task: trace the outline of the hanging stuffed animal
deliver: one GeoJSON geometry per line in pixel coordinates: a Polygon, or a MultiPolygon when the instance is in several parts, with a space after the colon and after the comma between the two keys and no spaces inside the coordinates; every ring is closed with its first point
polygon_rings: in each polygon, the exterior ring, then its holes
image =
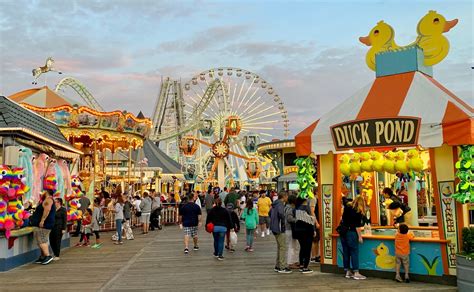
{"type": "Polygon", "coordinates": [[[410,149],[407,154],[408,162],[408,168],[412,171],[419,173],[423,170],[423,165],[424,167],[423,160],[419,157],[419,153],[418,150],[414,149],[410,149]]]}
{"type": "Polygon", "coordinates": [[[367,172],[362,172],[362,176],[363,180],[361,184],[362,188],[361,194],[366,198],[367,204],[368,205],[370,205],[372,199],[373,193],[372,186],[372,177],[371,173],[367,172]]]}
{"type": "Polygon", "coordinates": [[[57,160],[56,163],[54,165],[56,174],[57,184],[57,191],[58,197],[63,198],[64,198],[65,192],[64,178],[62,173],[62,169],[60,168],[59,163],[57,160]]]}
{"type": "Polygon", "coordinates": [[[69,169],[69,167],[67,161],[61,159],[57,162],[61,170],[64,181],[64,195],[70,194],[72,191],[72,186],[71,175],[69,169]]]}
{"type": "Polygon", "coordinates": [[[312,198],[314,197],[313,189],[317,183],[313,177],[316,171],[313,164],[311,157],[307,157],[305,158],[299,158],[294,162],[298,167],[297,178],[297,182],[299,186],[299,196],[303,198],[307,197],[312,198]]]}
{"type": "Polygon", "coordinates": [[[40,195],[42,191],[43,187],[43,182],[48,164],[49,162],[49,156],[43,153],[41,153],[38,157],[34,159],[33,170],[34,180],[33,178],[32,193],[32,198],[34,202],[34,203],[38,203],[40,200],[40,195]]]}
{"type": "Polygon", "coordinates": [[[23,197],[23,200],[26,201],[30,199],[32,195],[32,187],[34,179],[33,174],[33,154],[31,150],[31,149],[24,147],[20,147],[19,151],[20,151],[19,161],[18,165],[24,169],[24,175],[26,179],[25,184],[30,188],[26,192],[23,197]]]}
{"type": "Polygon", "coordinates": [[[52,190],[54,194],[53,196],[56,197],[54,198],[59,197],[59,193],[57,176],[56,169],[56,160],[54,159],[50,159],[49,162],[44,179],[43,180],[43,189],[48,190],[52,190]]]}
{"type": "Polygon", "coordinates": [[[395,170],[403,174],[409,173],[408,172],[408,164],[405,158],[405,154],[404,152],[400,150],[401,151],[397,151],[395,157],[395,170]]]}
{"type": "Polygon", "coordinates": [[[396,172],[395,167],[395,163],[394,161],[395,157],[395,153],[391,151],[390,151],[385,154],[385,159],[383,167],[384,167],[384,171],[387,172],[391,174],[395,174],[396,172]]]}
{"type": "Polygon", "coordinates": [[[340,169],[341,173],[345,176],[350,176],[350,165],[349,163],[350,159],[349,155],[345,154],[341,155],[341,156],[339,160],[340,162],[340,169]]]}
{"type": "Polygon", "coordinates": [[[360,174],[361,173],[361,169],[360,154],[356,153],[355,153],[351,156],[350,165],[350,170],[351,174],[356,176],[360,174]]]}
{"type": "Polygon", "coordinates": [[[73,222],[82,219],[82,212],[83,211],[79,210],[80,206],[79,200],[83,195],[83,193],[81,189],[81,181],[79,177],[75,175],[71,177],[71,193],[67,194],[65,197],[65,199],[67,203],[67,220],[71,222],[73,222]]]}
{"type": "Polygon", "coordinates": [[[384,158],[382,154],[380,152],[376,151],[372,151],[370,152],[373,162],[373,170],[377,172],[383,172],[384,170],[384,158]]]}
{"type": "Polygon", "coordinates": [[[361,162],[361,170],[367,172],[372,172],[373,170],[373,161],[369,152],[364,152],[360,154],[361,162]]]}

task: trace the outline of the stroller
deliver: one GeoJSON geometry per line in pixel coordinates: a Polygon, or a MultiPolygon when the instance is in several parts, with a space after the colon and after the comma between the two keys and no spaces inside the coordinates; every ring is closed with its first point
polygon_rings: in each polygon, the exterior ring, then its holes
{"type": "Polygon", "coordinates": [[[161,212],[162,208],[160,207],[159,207],[152,211],[152,212],[150,216],[150,228],[151,230],[155,230],[155,228],[159,230],[162,230],[161,217],[161,212]]]}

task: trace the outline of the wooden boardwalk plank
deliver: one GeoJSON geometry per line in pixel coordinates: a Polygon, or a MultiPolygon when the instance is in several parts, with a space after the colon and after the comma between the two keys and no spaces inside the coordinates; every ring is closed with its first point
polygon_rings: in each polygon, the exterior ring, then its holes
{"type": "Polygon", "coordinates": [[[247,254],[243,249],[245,244],[243,231],[239,235],[239,241],[236,253],[225,253],[225,261],[217,261],[212,255],[212,237],[200,228],[200,251],[190,251],[189,255],[183,255],[182,230],[175,226],[168,226],[163,230],[144,235],[138,234],[133,241],[127,241],[121,246],[115,246],[110,239],[112,233],[101,234],[105,242],[103,248],[97,250],[83,247],[66,249],[61,256],[61,260],[46,266],[29,264],[8,272],[0,273],[0,291],[158,291],[221,291],[225,290],[246,291],[342,291],[349,290],[378,291],[400,291],[400,289],[414,291],[456,291],[455,287],[413,282],[409,284],[397,284],[393,281],[375,278],[370,278],[365,281],[348,280],[340,275],[319,273],[316,266],[312,266],[315,271],[313,274],[304,275],[297,272],[287,275],[277,274],[273,270],[276,245],[273,236],[256,239],[255,252],[247,254]]]}

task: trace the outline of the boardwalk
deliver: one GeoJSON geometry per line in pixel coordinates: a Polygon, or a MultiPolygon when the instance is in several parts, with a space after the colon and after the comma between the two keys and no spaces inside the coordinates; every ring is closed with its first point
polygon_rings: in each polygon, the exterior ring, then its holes
{"type": "Polygon", "coordinates": [[[0,291],[147,291],[289,291],[342,291],[346,290],[377,291],[410,291],[417,290],[432,291],[436,290],[456,291],[455,287],[418,283],[398,284],[393,281],[371,278],[364,281],[348,280],[339,275],[317,273],[317,266],[312,266],[316,273],[304,275],[297,272],[290,274],[278,274],[273,271],[275,246],[273,236],[263,239],[257,238],[254,254],[242,251],[243,243],[239,242],[238,250],[233,254],[225,254],[225,260],[221,262],[214,259],[211,255],[212,240],[209,234],[201,231],[200,250],[196,252],[192,251],[186,257],[183,253],[182,232],[175,226],[157,232],[152,232],[148,235],[137,235],[135,241],[126,241],[123,246],[114,246],[110,240],[110,234],[103,234],[106,241],[103,248],[96,250],[88,248],[71,248],[63,252],[61,260],[46,266],[32,264],[4,273],[0,273],[0,291]]]}

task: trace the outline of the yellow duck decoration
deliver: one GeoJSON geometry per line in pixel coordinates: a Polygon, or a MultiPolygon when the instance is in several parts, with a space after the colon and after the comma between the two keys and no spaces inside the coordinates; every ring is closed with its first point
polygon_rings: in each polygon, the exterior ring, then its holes
{"type": "Polygon", "coordinates": [[[384,243],[380,243],[374,251],[375,255],[376,253],[376,258],[375,262],[377,267],[382,269],[391,270],[389,269],[394,269],[396,265],[396,260],[395,256],[390,255],[390,252],[388,248],[384,243]]]}
{"type": "Polygon", "coordinates": [[[341,173],[345,176],[350,176],[351,172],[350,169],[350,165],[349,163],[350,159],[349,155],[345,154],[341,156],[339,160],[340,162],[340,169],[341,173]]]}
{"type": "Polygon", "coordinates": [[[417,45],[423,50],[424,58],[424,62],[426,66],[432,66],[442,61],[447,55],[449,51],[449,42],[443,34],[447,32],[459,22],[456,18],[448,22],[445,17],[435,11],[431,10],[418,22],[417,29],[417,37],[415,41],[408,45],[400,47],[394,42],[395,34],[394,29],[388,24],[383,21],[379,21],[375,27],[371,30],[368,36],[360,37],[359,41],[367,46],[371,47],[366,55],[366,63],[369,68],[375,71],[375,58],[376,54],[387,51],[402,49],[417,45]]]}
{"type": "Polygon", "coordinates": [[[408,162],[408,168],[416,172],[421,172],[423,169],[424,164],[422,159],[419,156],[419,152],[415,149],[410,149],[407,154],[408,162]]]}
{"type": "Polygon", "coordinates": [[[350,173],[353,175],[357,175],[361,173],[361,169],[360,154],[356,153],[354,153],[351,158],[350,162],[350,173]]]}
{"type": "Polygon", "coordinates": [[[373,161],[369,152],[364,152],[360,154],[361,162],[361,170],[367,172],[369,172],[373,171],[373,161]]]}
{"type": "Polygon", "coordinates": [[[395,163],[394,161],[395,157],[395,153],[392,151],[390,151],[385,154],[385,160],[383,166],[384,170],[389,173],[391,174],[395,174],[396,172],[395,167],[395,163]]]}
{"type": "Polygon", "coordinates": [[[375,55],[382,52],[398,48],[394,41],[395,33],[394,29],[388,24],[383,21],[379,21],[375,27],[370,31],[368,36],[362,37],[359,38],[359,41],[364,44],[371,47],[366,55],[366,62],[369,68],[375,71],[375,55]]]}
{"type": "Polygon", "coordinates": [[[405,154],[402,150],[396,152],[395,170],[403,174],[408,173],[408,164],[405,158],[405,154]]]}
{"type": "Polygon", "coordinates": [[[372,151],[370,152],[371,156],[372,161],[373,159],[373,163],[372,167],[374,171],[379,172],[383,172],[384,170],[384,158],[382,154],[380,152],[376,151],[372,151]]]}
{"type": "Polygon", "coordinates": [[[446,21],[445,17],[435,11],[431,10],[420,20],[417,26],[417,31],[418,35],[416,43],[419,47],[423,49],[424,59],[425,66],[432,66],[442,61],[447,55],[449,51],[449,40],[442,34],[447,32],[457,24],[459,20],[455,19],[450,21],[446,21]]]}

